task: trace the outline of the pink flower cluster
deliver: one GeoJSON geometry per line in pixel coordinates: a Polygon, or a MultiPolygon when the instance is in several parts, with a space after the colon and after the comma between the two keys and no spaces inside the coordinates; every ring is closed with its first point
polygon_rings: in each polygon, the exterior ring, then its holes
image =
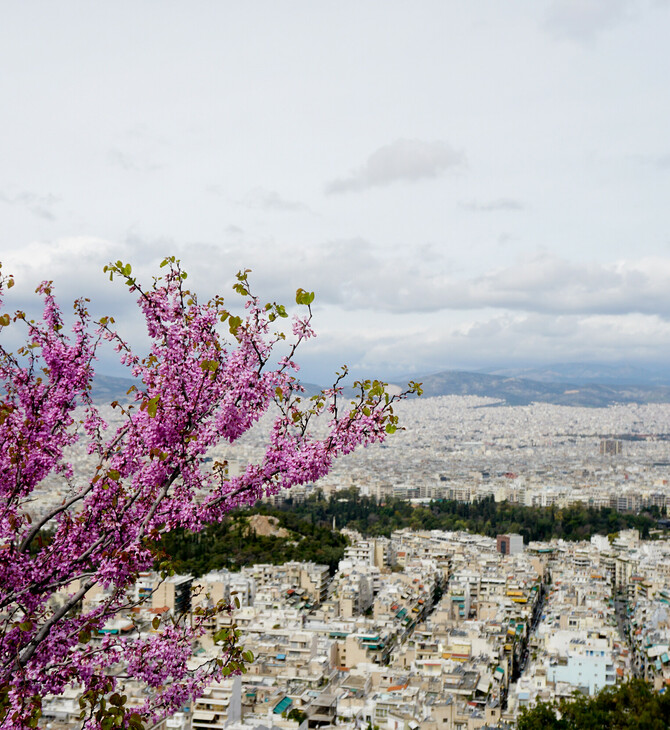
{"type": "MultiPolygon", "coordinates": [[[[293,357],[301,341],[312,336],[310,305],[306,316],[293,321],[294,344],[286,346],[284,334],[273,332],[274,322],[286,316],[283,306],[263,304],[250,293],[246,273],[239,274],[235,289],[245,298],[245,317],[233,316],[218,296],[202,305],[185,286],[186,276],[174,258],[164,260],[165,274],[146,290],[133,278],[130,266],[117,262],[106,269],[126,281],[146,320],[150,348],[143,358],[131,350],[106,317],[92,324],[83,300],[75,304],[76,324],[68,335],[48,282],[38,288],[45,304],[41,321],[28,321],[22,313],[0,315],[0,327],[26,326],[26,346],[14,354],[0,347],[0,693],[0,728],[32,727],[39,712],[39,698],[78,684],[88,699],[82,710],[83,727],[104,727],[109,697],[123,679],[109,668],[125,665],[127,674],[153,688],[139,714],[140,719],[166,716],[217,677],[245,669],[241,650],[232,634],[218,659],[193,670],[186,662],[208,616],[162,624],[158,631],[91,641],[109,620],[139,604],[128,596],[140,572],[152,570],[163,534],[180,526],[195,532],[269,493],[315,480],[327,473],[335,457],[384,438],[395,429],[394,401],[376,381],[359,384],[360,396],[342,409],[339,382],[317,400],[301,401],[293,357]],[[96,350],[104,340],[112,343],[138,383],[131,405],[118,405],[125,419],[112,435],[90,396],[96,350]],[[232,443],[258,421],[273,402],[278,412],[263,459],[234,478],[204,467],[205,452],[222,439],[232,443]],[[38,519],[33,519],[33,491],[50,473],[71,480],[71,467],[64,459],[65,449],[85,434],[97,464],[85,482],[71,483],[73,495],[38,519]],[[105,599],[92,609],[81,611],[83,595],[96,585],[105,589],[105,599]],[[324,412],[329,420],[328,433],[319,439],[310,434],[309,420],[324,412]],[[75,407],[84,407],[85,417],[75,421],[75,407]]],[[[137,713],[121,713],[114,726],[140,727],[137,713]]],[[[0,278],[0,296],[13,281],[0,278]]]]}

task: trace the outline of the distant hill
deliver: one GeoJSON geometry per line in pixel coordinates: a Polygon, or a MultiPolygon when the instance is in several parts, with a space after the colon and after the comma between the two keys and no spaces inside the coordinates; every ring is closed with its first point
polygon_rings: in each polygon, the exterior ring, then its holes
{"type": "Polygon", "coordinates": [[[581,384],[592,383],[616,385],[625,384],[648,385],[663,385],[670,386],[670,367],[642,367],[626,364],[572,363],[558,363],[534,368],[487,368],[477,371],[484,374],[523,378],[544,382],[567,382],[581,384]]]}
{"type": "Polygon", "coordinates": [[[129,400],[128,391],[135,382],[134,379],[109,376],[100,374],[96,374],[92,386],[92,397],[94,402],[98,404],[110,403],[116,400],[121,402],[129,400]]]}
{"type": "Polygon", "coordinates": [[[423,384],[424,396],[459,395],[474,395],[499,399],[510,405],[525,405],[535,402],[541,402],[572,406],[602,407],[618,403],[670,402],[670,386],[664,385],[610,384],[586,382],[549,382],[527,378],[462,371],[447,371],[418,378],[423,384]]]}
{"type": "MultiPolygon", "coordinates": [[[[670,378],[661,372],[630,367],[564,364],[544,368],[500,371],[495,373],[450,370],[415,378],[423,383],[424,397],[448,395],[473,395],[498,399],[510,405],[526,405],[536,401],[571,406],[603,407],[617,403],[641,403],[670,402],[670,378]]],[[[96,403],[108,403],[114,400],[124,401],[128,398],[127,391],[133,384],[133,379],[96,375],[93,386],[93,398],[96,403]]],[[[320,391],[320,386],[304,382],[306,398],[320,391]]],[[[355,394],[349,386],[344,389],[345,400],[355,394]]],[[[402,381],[390,384],[403,387],[402,381]]]]}

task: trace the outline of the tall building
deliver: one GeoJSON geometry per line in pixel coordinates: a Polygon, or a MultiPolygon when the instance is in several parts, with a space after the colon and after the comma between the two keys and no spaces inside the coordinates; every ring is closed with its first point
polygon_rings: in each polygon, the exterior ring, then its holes
{"type": "Polygon", "coordinates": [[[152,607],[156,608],[161,607],[166,607],[171,610],[173,614],[178,615],[185,613],[191,610],[191,588],[193,581],[193,576],[189,575],[174,575],[161,582],[156,582],[152,598],[152,607]]]}
{"type": "Polygon", "coordinates": [[[622,441],[617,439],[603,439],[600,443],[599,451],[601,455],[617,455],[622,453],[622,441]]]}
{"type": "Polygon", "coordinates": [[[523,552],[523,538],[521,535],[512,533],[507,535],[497,535],[497,551],[503,555],[514,555],[523,552]]]}

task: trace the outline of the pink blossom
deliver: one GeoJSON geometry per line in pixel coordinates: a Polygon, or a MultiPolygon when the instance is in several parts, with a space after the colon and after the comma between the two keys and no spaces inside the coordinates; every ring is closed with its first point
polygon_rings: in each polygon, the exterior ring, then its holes
{"type": "MultiPolygon", "coordinates": [[[[117,663],[152,690],[140,712],[144,719],[169,715],[221,674],[242,671],[245,666],[233,635],[222,648],[221,657],[194,670],[187,665],[195,639],[203,634],[206,616],[195,616],[192,623],[166,624],[153,634],[135,632],[126,640],[103,639],[103,652],[88,640],[111,619],[139,604],[128,597],[139,573],[152,569],[162,534],[180,526],[196,531],[267,494],[318,479],[329,471],[335,458],[359,446],[384,440],[396,398],[386,396],[381,383],[361,383],[359,398],[343,409],[338,381],[310,411],[295,400],[301,389],[291,375],[299,368],[293,359],[300,343],[313,335],[310,314],[293,322],[294,342],[281,352],[285,338],[271,332],[272,309],[264,308],[249,291],[245,274],[238,275],[238,292],[244,296],[246,315],[238,321],[226,310],[219,296],[202,305],[187,288],[178,260],[166,259],[164,275],[145,290],[121,261],[106,268],[126,281],[144,316],[150,345],[144,357],[132,350],[106,317],[93,325],[82,301],[75,303],[76,323],[68,335],[48,281],[37,289],[44,302],[42,321],[28,322],[22,314],[0,316],[0,326],[25,326],[27,347],[15,355],[0,346],[0,555],[0,728],[28,728],[43,694],[58,694],[74,683],[92,698],[83,724],[99,728],[102,697],[109,697],[121,679],[109,673],[117,663]],[[130,405],[121,405],[124,423],[111,432],[89,395],[97,349],[103,341],[111,344],[139,384],[130,405]],[[263,459],[233,478],[205,469],[203,457],[221,439],[233,443],[258,421],[272,403],[279,409],[263,459]],[[67,481],[73,472],[64,457],[65,450],[84,434],[89,439],[88,450],[98,463],[83,485],[72,483],[71,495],[45,515],[31,517],[33,490],[51,473],[67,481]],[[309,419],[327,409],[331,419],[328,433],[319,439],[310,434],[309,419]],[[93,609],[79,611],[85,592],[96,585],[107,590],[107,598],[93,609]],[[48,525],[54,528],[50,543],[42,543],[41,531],[48,525]],[[75,407],[84,407],[84,416],[75,429],[75,407]]],[[[10,283],[0,277],[0,296],[10,283]]]]}

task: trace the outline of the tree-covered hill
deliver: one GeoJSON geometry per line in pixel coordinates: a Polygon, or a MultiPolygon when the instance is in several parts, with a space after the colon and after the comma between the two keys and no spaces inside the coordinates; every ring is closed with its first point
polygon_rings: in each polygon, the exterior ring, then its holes
{"type": "Polygon", "coordinates": [[[636,527],[644,538],[656,524],[657,514],[629,514],[606,508],[599,509],[578,504],[564,509],[529,507],[508,502],[496,503],[491,497],[472,503],[443,500],[416,506],[406,500],[390,499],[382,502],[361,495],[354,489],[339,492],[327,498],[319,491],[301,503],[290,499],[276,507],[260,503],[247,510],[231,513],[223,523],[209,527],[195,535],[180,529],[163,537],[162,543],[178,572],[200,575],[214,569],[226,568],[233,570],[255,563],[279,564],[292,560],[313,561],[328,565],[333,572],[344,553],[347,539],[331,526],[354,529],[367,536],[390,536],[394,530],[408,527],[417,530],[467,530],[492,537],[509,532],[522,534],[526,543],[561,538],[568,540],[588,539],[594,534],[605,535],[636,527]],[[265,515],[276,520],[276,534],[260,534],[253,528],[252,515],[265,515]]]}
{"type": "Polygon", "coordinates": [[[310,561],[328,565],[333,573],[343,555],[347,540],[340,533],[293,513],[269,509],[260,506],[249,510],[232,513],[220,524],[213,525],[196,534],[190,533],[182,529],[166,534],[162,540],[162,547],[172,559],[174,569],[179,573],[189,573],[198,576],[217,569],[239,570],[242,566],[258,563],[282,564],[291,560],[310,561]],[[277,519],[277,534],[262,534],[253,527],[249,518],[254,514],[269,514],[277,519]]]}

